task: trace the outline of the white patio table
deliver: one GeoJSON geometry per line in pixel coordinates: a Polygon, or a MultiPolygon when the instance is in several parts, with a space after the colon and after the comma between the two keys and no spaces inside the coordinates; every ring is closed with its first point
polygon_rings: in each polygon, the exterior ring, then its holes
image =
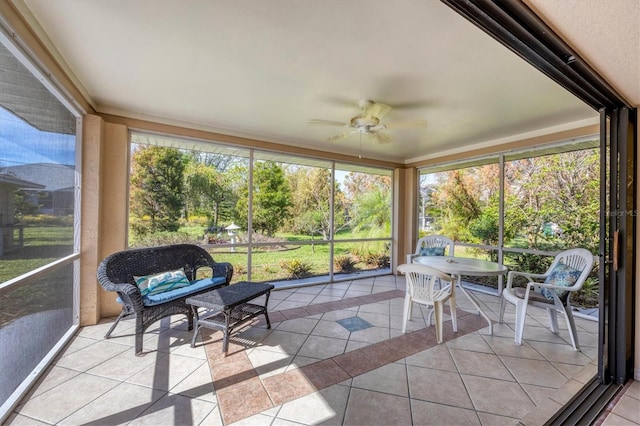
{"type": "Polygon", "coordinates": [[[457,276],[458,287],[472,303],[479,313],[489,324],[489,332],[492,336],[493,330],[492,323],[490,319],[480,307],[474,296],[467,291],[462,284],[461,275],[474,276],[495,276],[504,275],[509,271],[506,266],[493,262],[477,259],[447,256],[420,256],[413,259],[413,263],[423,264],[432,267],[450,275],[457,276]]]}

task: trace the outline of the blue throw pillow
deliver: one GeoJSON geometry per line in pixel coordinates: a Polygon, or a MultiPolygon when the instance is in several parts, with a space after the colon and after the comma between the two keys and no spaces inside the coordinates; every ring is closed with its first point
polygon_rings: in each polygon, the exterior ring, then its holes
{"type": "Polygon", "coordinates": [[[168,271],[156,274],[138,277],[134,277],[136,284],[140,289],[143,297],[149,295],[161,293],[179,288],[191,285],[183,270],[177,270],[175,271],[168,271]]]}
{"type": "Polygon", "coordinates": [[[421,247],[420,252],[419,251],[420,256],[444,256],[445,248],[446,247],[421,247]]]}
{"type": "MultiPolygon", "coordinates": [[[[572,287],[577,281],[582,272],[563,263],[559,262],[547,277],[544,282],[552,285],[566,287],[572,287]]],[[[558,296],[561,298],[568,292],[556,289],[551,290],[551,289],[542,288],[541,293],[549,300],[553,301],[554,299],[550,291],[555,291],[558,296]]]]}

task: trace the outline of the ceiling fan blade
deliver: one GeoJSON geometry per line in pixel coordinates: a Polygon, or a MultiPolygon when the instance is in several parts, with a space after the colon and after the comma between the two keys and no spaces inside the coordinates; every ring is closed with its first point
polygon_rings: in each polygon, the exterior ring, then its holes
{"type": "Polygon", "coordinates": [[[343,139],[353,133],[354,132],[347,132],[327,138],[327,141],[332,142],[336,142],[342,139],[343,139]]]}
{"type": "Polygon", "coordinates": [[[401,109],[405,110],[410,109],[416,109],[429,108],[437,106],[438,102],[431,100],[413,100],[415,101],[393,102],[390,103],[392,108],[397,109],[401,109]]]}
{"type": "Polygon", "coordinates": [[[314,119],[310,119],[308,122],[309,125],[330,126],[348,126],[348,123],[341,122],[332,120],[314,119]]]}
{"type": "Polygon", "coordinates": [[[426,120],[405,120],[401,121],[386,123],[386,127],[389,129],[424,128],[428,125],[426,120]]]}
{"type": "Polygon", "coordinates": [[[371,133],[371,134],[375,141],[381,144],[391,143],[394,140],[392,136],[384,132],[377,131],[379,132],[375,132],[371,133]]]}
{"type": "Polygon", "coordinates": [[[365,101],[360,103],[363,112],[363,116],[369,119],[374,118],[381,119],[391,110],[390,106],[372,101],[365,101]]]}

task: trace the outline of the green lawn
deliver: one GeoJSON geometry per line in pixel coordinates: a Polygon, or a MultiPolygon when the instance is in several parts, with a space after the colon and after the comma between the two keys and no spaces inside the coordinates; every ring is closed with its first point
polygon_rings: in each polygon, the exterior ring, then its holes
{"type": "MultiPolygon", "coordinates": [[[[280,264],[298,260],[304,263],[312,276],[327,275],[329,271],[329,244],[317,236],[287,233],[278,233],[274,238],[269,239],[257,233],[254,240],[260,243],[273,242],[271,247],[255,247],[252,252],[252,281],[272,281],[289,279],[288,271],[280,264]],[[314,244],[297,244],[297,242],[310,242],[313,238],[314,244]]],[[[132,237],[130,244],[134,246],[171,244],[181,242],[201,243],[206,229],[202,226],[186,226],[179,229],[177,233],[162,233],[138,239],[132,237]]],[[[233,281],[246,280],[248,276],[247,253],[246,247],[238,247],[236,252],[232,252],[229,247],[214,247],[208,249],[216,261],[231,263],[234,267],[233,281]]],[[[338,242],[334,246],[336,256],[352,254],[358,260],[368,252],[385,253],[385,242],[381,241],[369,242],[338,242]]],[[[371,238],[384,231],[368,232],[353,232],[349,230],[343,230],[336,234],[336,239],[348,239],[371,238]]],[[[355,265],[357,270],[375,270],[376,266],[367,265],[363,260],[355,265]]],[[[229,236],[224,231],[220,236],[229,243],[229,236]]],[[[240,241],[246,240],[245,236],[240,232],[240,241]]]]}
{"type": "Polygon", "coordinates": [[[4,282],[70,254],[73,252],[73,226],[33,226],[35,227],[24,227],[24,243],[22,247],[5,253],[0,260],[0,282],[4,282]]]}
{"type": "MultiPolygon", "coordinates": [[[[281,263],[290,262],[294,260],[299,260],[308,265],[312,276],[329,274],[329,244],[324,241],[317,244],[309,245],[296,244],[292,245],[283,245],[281,250],[254,250],[252,254],[252,281],[272,281],[288,279],[287,271],[281,267],[281,263]]],[[[234,267],[234,281],[247,280],[247,253],[245,248],[239,248],[237,252],[230,252],[229,248],[209,249],[215,261],[230,262],[234,267]]],[[[335,256],[350,254],[353,255],[370,251],[375,252],[382,252],[384,248],[384,242],[354,243],[343,242],[335,244],[335,256]]],[[[376,269],[376,268],[359,261],[355,266],[360,270],[376,269]]]]}

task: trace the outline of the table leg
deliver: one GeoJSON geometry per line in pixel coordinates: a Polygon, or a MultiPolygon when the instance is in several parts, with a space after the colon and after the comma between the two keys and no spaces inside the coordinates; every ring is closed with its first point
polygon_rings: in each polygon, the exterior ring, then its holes
{"type": "Polygon", "coordinates": [[[225,326],[223,332],[223,353],[226,355],[228,351],[228,344],[229,332],[231,313],[232,309],[225,309],[223,312],[225,319],[225,326]]]}
{"type": "Polygon", "coordinates": [[[461,276],[458,276],[457,284],[459,289],[464,293],[467,298],[474,306],[477,310],[480,315],[488,322],[489,328],[489,335],[493,335],[493,325],[490,319],[480,307],[476,300],[474,296],[465,289],[462,284],[461,276]]]}
{"type": "Polygon", "coordinates": [[[268,314],[268,304],[270,293],[270,291],[266,293],[264,308],[265,306],[265,311],[264,313],[267,325],[267,329],[270,329],[271,327],[270,320],[268,314]]]}
{"type": "Polygon", "coordinates": [[[196,339],[201,327],[199,322],[198,309],[195,305],[191,305],[192,310],[193,312],[195,325],[194,329],[193,334],[191,345],[192,348],[195,347],[195,343],[196,339]]]}

